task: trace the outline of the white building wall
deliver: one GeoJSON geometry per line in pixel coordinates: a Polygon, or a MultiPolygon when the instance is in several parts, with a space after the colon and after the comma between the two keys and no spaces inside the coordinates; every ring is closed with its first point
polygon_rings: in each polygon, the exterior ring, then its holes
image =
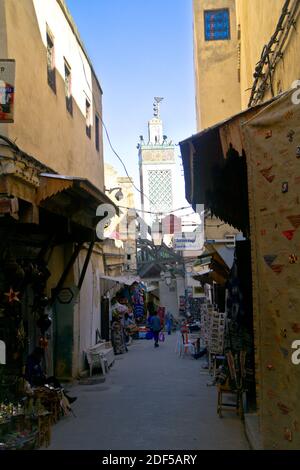
{"type": "Polygon", "coordinates": [[[60,75],[64,78],[65,74],[64,65],[64,57],[71,66],[72,79],[72,96],[84,116],[86,112],[85,94],[91,105],[91,124],[93,124],[94,108],[92,93],[92,83],[91,68],[70,26],[66,28],[66,20],[58,1],[48,0],[33,0],[35,10],[43,43],[47,48],[46,29],[47,24],[54,36],[55,46],[55,66],[60,75]]]}
{"type": "Polygon", "coordinates": [[[175,280],[174,280],[170,286],[166,285],[165,281],[159,281],[159,287],[160,305],[165,308],[166,314],[168,310],[169,312],[173,314],[174,317],[178,317],[178,312],[179,308],[178,301],[177,284],[175,280]]]}
{"type": "MultiPolygon", "coordinates": [[[[78,361],[76,374],[84,369],[85,361],[85,352],[96,343],[96,330],[98,329],[101,334],[101,301],[100,278],[100,273],[101,265],[99,261],[100,256],[96,253],[93,253],[87,269],[85,277],[79,296],[77,306],[77,327],[74,328],[74,347],[77,348],[77,353],[78,361]]],[[[87,251],[83,250],[79,256],[79,261],[77,264],[77,278],[76,282],[78,282],[84,263],[86,257],[87,251]]]]}

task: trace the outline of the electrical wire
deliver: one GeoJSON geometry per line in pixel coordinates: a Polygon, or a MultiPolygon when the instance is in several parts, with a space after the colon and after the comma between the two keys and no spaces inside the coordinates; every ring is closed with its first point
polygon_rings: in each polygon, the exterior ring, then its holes
{"type": "MultiPolygon", "coordinates": [[[[113,146],[106,126],[100,113],[99,112],[99,117],[101,121],[103,127],[110,147],[115,156],[116,156],[121,163],[124,169],[127,176],[130,180],[130,182],[135,189],[142,195],[147,199],[148,199],[151,204],[155,206],[155,205],[149,198],[149,197],[138,188],[133,181],[131,176],[129,174],[125,164],[122,159],[116,151],[113,146]]],[[[94,103],[95,109],[97,109],[96,102],[93,91],[92,90],[88,81],[87,77],[83,60],[79,50],[78,48],[78,52],[81,60],[85,78],[86,82],[91,93],[92,98],[94,103]]]]}
{"type": "MultiPolygon", "coordinates": [[[[187,209],[191,208],[190,207],[190,206],[178,208],[170,211],[163,211],[157,212],[140,209],[118,205],[119,208],[124,209],[130,210],[138,212],[149,213],[147,214],[157,215],[172,214],[172,213],[187,209]]],[[[189,215],[193,215],[197,213],[192,213],[190,214],[186,214],[181,217],[185,217],[189,215]]]]}
{"type": "MultiPolygon", "coordinates": [[[[151,204],[155,206],[155,205],[147,195],[136,186],[128,172],[127,168],[123,160],[114,148],[111,141],[108,130],[100,113],[99,116],[103,127],[110,147],[115,156],[116,156],[122,165],[126,174],[130,181],[133,187],[142,195],[147,199],[148,199],[151,204]]],[[[181,210],[190,209],[191,206],[184,207],[176,209],[171,211],[165,212],[159,212],[149,211],[138,209],[130,208],[119,206],[121,208],[126,209],[130,209],[154,215],[171,214],[181,210]]],[[[92,98],[94,103],[95,109],[97,109],[95,97],[93,92],[88,81],[84,64],[82,57],[80,53],[79,48],[78,51],[82,64],[84,74],[86,82],[91,93],[92,98]]],[[[183,215],[183,217],[187,215],[183,215]]],[[[190,214],[193,215],[194,213],[190,214]]]]}
{"type": "Polygon", "coordinates": [[[126,167],[122,159],[116,151],[113,146],[106,126],[101,116],[99,116],[102,124],[105,131],[106,136],[110,147],[112,151],[121,163],[124,169],[127,176],[130,180],[130,182],[135,189],[142,195],[149,200],[149,202],[153,205],[155,205],[146,194],[141,191],[135,184],[133,181],[132,177],[130,176],[126,167]]]}

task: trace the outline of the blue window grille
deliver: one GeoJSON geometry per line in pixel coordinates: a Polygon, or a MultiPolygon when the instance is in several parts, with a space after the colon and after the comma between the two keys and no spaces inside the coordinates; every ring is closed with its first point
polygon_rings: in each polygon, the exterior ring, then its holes
{"type": "Polygon", "coordinates": [[[220,9],[218,10],[210,10],[204,12],[205,32],[205,41],[222,40],[230,40],[230,17],[228,9],[220,9]]]}

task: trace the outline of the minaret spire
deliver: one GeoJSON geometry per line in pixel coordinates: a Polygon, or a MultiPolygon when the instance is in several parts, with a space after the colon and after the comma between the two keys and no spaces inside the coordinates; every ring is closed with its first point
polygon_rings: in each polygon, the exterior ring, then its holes
{"type": "Polygon", "coordinates": [[[153,112],[154,110],[154,117],[160,119],[160,104],[163,100],[165,98],[161,97],[154,97],[153,112]]]}
{"type": "Polygon", "coordinates": [[[165,98],[159,97],[154,97],[153,109],[154,115],[148,124],[149,134],[149,144],[156,145],[161,145],[163,142],[163,124],[160,115],[160,104],[163,100],[165,98]]]}

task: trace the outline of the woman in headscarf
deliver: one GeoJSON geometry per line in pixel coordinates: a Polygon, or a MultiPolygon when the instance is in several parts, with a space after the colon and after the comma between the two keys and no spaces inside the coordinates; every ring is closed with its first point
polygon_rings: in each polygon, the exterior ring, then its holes
{"type": "Polygon", "coordinates": [[[112,322],[112,342],[114,350],[114,352],[116,355],[125,353],[126,349],[126,345],[124,339],[123,327],[121,322],[119,316],[115,316],[112,322]]]}
{"type": "Polygon", "coordinates": [[[127,309],[118,302],[116,298],[112,298],[112,323],[111,327],[112,337],[112,342],[115,354],[121,354],[125,353],[126,349],[124,334],[124,327],[121,320],[123,315],[127,309]]]}

